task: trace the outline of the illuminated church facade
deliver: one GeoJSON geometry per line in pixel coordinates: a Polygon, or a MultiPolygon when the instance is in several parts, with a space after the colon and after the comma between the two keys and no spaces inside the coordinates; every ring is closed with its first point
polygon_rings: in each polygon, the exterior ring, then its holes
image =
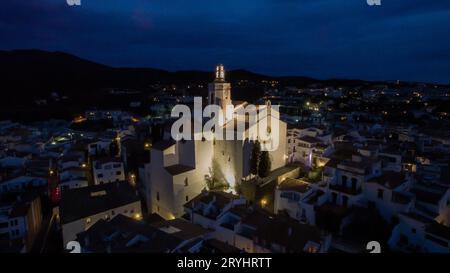
{"type": "Polygon", "coordinates": [[[150,150],[151,162],[145,166],[145,189],[147,204],[150,213],[157,213],[168,220],[184,215],[183,205],[199,194],[212,183],[228,184],[228,191],[235,192],[237,184],[252,177],[250,173],[250,156],[253,145],[252,139],[259,138],[251,135],[258,131],[251,126],[265,126],[278,131],[276,142],[264,141],[263,145],[270,147],[269,154],[271,161],[271,170],[282,167],[287,163],[286,134],[286,123],[278,119],[280,114],[274,111],[269,102],[264,106],[256,107],[267,107],[267,116],[262,118],[258,117],[258,121],[249,123],[246,114],[239,111],[246,107],[249,103],[240,101],[231,101],[231,84],[225,81],[225,71],[223,65],[216,66],[215,80],[209,86],[208,103],[218,105],[223,109],[230,105],[234,105],[234,111],[231,115],[227,115],[221,125],[225,132],[227,128],[234,132],[234,135],[243,134],[233,140],[218,140],[209,141],[202,137],[186,140],[174,141],[170,136],[166,136],[164,140],[154,144],[150,150]],[[236,130],[236,125],[239,121],[245,122],[246,126],[243,132],[236,130]],[[276,116],[277,126],[270,126],[276,116]]]}

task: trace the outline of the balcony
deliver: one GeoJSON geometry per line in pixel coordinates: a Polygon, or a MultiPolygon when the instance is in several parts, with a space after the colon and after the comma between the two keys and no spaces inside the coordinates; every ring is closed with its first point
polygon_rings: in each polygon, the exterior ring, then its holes
{"type": "Polygon", "coordinates": [[[221,223],[220,226],[230,230],[233,231],[234,231],[234,226],[236,226],[232,223],[228,222],[223,222],[225,223],[221,223]]]}

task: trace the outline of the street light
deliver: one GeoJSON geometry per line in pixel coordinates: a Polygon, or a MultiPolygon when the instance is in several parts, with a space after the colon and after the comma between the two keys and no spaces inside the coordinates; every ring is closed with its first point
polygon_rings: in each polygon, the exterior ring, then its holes
{"type": "Polygon", "coordinates": [[[267,200],[263,198],[262,200],[261,198],[261,206],[264,207],[267,205],[267,200]]]}

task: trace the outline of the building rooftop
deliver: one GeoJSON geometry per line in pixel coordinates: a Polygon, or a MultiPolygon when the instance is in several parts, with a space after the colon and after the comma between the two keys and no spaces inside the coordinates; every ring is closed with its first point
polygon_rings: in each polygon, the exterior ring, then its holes
{"type": "Polygon", "coordinates": [[[440,193],[429,191],[415,187],[410,190],[416,197],[416,200],[419,201],[426,203],[432,204],[436,204],[440,201],[443,196],[444,193],[440,193]]]}
{"type": "Polygon", "coordinates": [[[233,200],[239,198],[239,196],[229,193],[221,191],[204,191],[192,199],[183,206],[187,207],[191,207],[198,203],[203,203],[206,205],[213,203],[213,204],[216,208],[221,209],[223,208],[229,203],[233,200]]]}
{"type": "Polygon", "coordinates": [[[282,191],[295,191],[300,193],[304,193],[311,189],[310,185],[297,179],[287,178],[278,186],[278,189],[282,191]]]}
{"type": "Polygon", "coordinates": [[[319,245],[322,243],[323,233],[320,228],[300,223],[297,221],[281,216],[273,219],[266,225],[259,226],[256,235],[260,244],[266,247],[275,244],[285,248],[287,252],[300,253],[306,251],[305,248],[308,242],[313,242],[319,245]]]}
{"type": "Polygon", "coordinates": [[[161,222],[155,222],[151,224],[154,227],[180,240],[187,240],[201,236],[205,235],[211,231],[204,228],[198,225],[193,224],[185,220],[180,218],[175,219],[161,222]]]}
{"type": "Polygon", "coordinates": [[[209,239],[204,241],[203,241],[200,253],[241,253],[242,251],[240,249],[216,239],[209,239]]]}
{"type": "Polygon", "coordinates": [[[301,141],[313,144],[316,143],[318,143],[323,142],[321,140],[315,137],[307,136],[308,135],[304,136],[299,138],[297,138],[301,141]]]}
{"type": "Polygon", "coordinates": [[[177,175],[190,171],[194,170],[195,168],[193,167],[180,164],[176,164],[171,166],[165,167],[165,170],[171,174],[173,176],[177,175]]]}
{"type": "Polygon", "coordinates": [[[85,250],[86,249],[90,252],[105,253],[109,252],[114,253],[126,253],[149,252],[168,252],[181,243],[179,239],[167,235],[163,232],[143,221],[139,221],[129,217],[120,214],[109,221],[102,219],[98,221],[90,228],[86,231],[82,232],[77,235],[77,239],[85,250]]]}
{"type": "Polygon", "coordinates": [[[127,182],[114,182],[105,184],[73,189],[72,190],[63,192],[60,205],[61,224],[63,224],[71,222],[115,208],[128,204],[140,201],[140,200],[135,191],[127,182]]]}
{"type": "Polygon", "coordinates": [[[445,239],[449,241],[450,241],[450,227],[445,226],[436,222],[431,222],[433,223],[428,224],[426,228],[426,232],[445,239]]]}
{"type": "Polygon", "coordinates": [[[391,171],[386,171],[380,176],[371,179],[366,182],[371,183],[376,183],[390,189],[394,189],[406,182],[405,175],[404,173],[400,173],[391,171]]]}
{"type": "Polygon", "coordinates": [[[152,149],[159,150],[159,151],[163,151],[167,149],[175,144],[175,141],[171,139],[169,140],[163,140],[159,141],[152,145],[152,149]]]}

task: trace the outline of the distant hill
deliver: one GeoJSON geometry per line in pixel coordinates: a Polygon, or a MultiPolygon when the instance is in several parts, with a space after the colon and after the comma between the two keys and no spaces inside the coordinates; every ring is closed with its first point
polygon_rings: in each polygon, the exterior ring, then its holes
{"type": "MultiPolygon", "coordinates": [[[[78,114],[88,107],[119,108],[125,107],[133,100],[139,100],[144,102],[141,111],[145,113],[150,102],[147,99],[149,94],[154,91],[150,86],[156,83],[195,84],[204,85],[203,89],[190,89],[190,94],[201,95],[206,95],[206,84],[213,80],[214,74],[210,71],[181,71],[171,72],[159,69],[147,68],[112,67],[87,60],[62,52],[53,52],[38,50],[13,50],[11,51],[0,51],[0,118],[39,119],[58,117],[68,117],[78,114]],[[124,97],[112,96],[107,92],[107,88],[114,88],[135,89],[143,91],[140,95],[124,97]],[[49,98],[52,91],[71,99],[60,101],[49,98]],[[46,100],[44,104],[38,104],[36,100],[46,100]]],[[[276,80],[283,86],[292,86],[303,87],[313,84],[319,84],[326,86],[395,85],[395,82],[369,82],[361,80],[332,79],[328,80],[319,80],[307,77],[293,76],[276,77],[254,73],[246,70],[239,69],[227,71],[227,78],[233,85],[233,100],[241,100],[254,101],[263,95],[264,90],[261,84],[263,80],[269,81],[276,80]],[[242,80],[249,80],[250,84],[236,84],[242,80]]],[[[413,83],[401,83],[401,86],[413,86],[413,83]]]]}
{"type": "MultiPolygon", "coordinates": [[[[81,92],[98,88],[114,87],[121,88],[146,88],[151,84],[158,82],[165,83],[207,83],[211,81],[214,73],[201,71],[183,71],[171,72],[163,70],[150,68],[118,68],[100,64],[61,52],[51,52],[39,50],[13,50],[11,51],[0,51],[0,71],[1,75],[0,88],[13,96],[21,96],[25,95],[37,98],[50,92],[61,90],[68,92],[81,92]]],[[[306,77],[273,77],[255,73],[245,70],[234,70],[228,72],[227,77],[232,83],[241,80],[261,81],[266,80],[277,80],[286,85],[302,85],[320,82],[331,84],[335,82],[339,84],[358,84],[363,81],[335,80],[321,81],[306,77]]]]}

